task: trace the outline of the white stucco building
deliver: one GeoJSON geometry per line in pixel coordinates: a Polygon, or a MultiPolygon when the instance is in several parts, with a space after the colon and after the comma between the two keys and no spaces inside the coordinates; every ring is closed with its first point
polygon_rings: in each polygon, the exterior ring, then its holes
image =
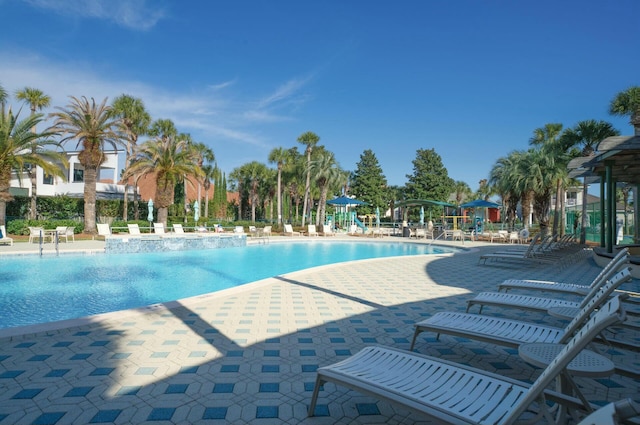
{"type": "MultiPolygon", "coordinates": [[[[65,178],[56,177],[45,174],[42,168],[37,167],[36,176],[36,188],[38,197],[65,195],[71,197],[82,198],[84,193],[84,169],[78,159],[79,152],[66,152],[69,168],[65,172],[65,178]]],[[[101,165],[97,176],[96,193],[97,199],[122,199],[125,187],[118,183],[122,167],[120,163],[122,156],[122,152],[116,151],[105,151],[106,161],[101,165]]],[[[11,181],[11,187],[14,194],[25,196],[31,196],[31,182],[26,171],[19,180],[15,175],[11,181]]],[[[129,191],[132,196],[134,189],[130,187],[129,191]]]]}

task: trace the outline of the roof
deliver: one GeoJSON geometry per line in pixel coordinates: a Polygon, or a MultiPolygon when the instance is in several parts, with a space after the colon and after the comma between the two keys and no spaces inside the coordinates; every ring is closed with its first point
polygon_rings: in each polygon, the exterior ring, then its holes
{"type": "Polygon", "coordinates": [[[640,135],[632,136],[616,136],[607,138],[600,142],[596,150],[596,154],[592,156],[575,158],[569,162],[568,167],[570,171],[569,176],[574,178],[581,177],[585,177],[592,183],[599,181],[600,177],[604,175],[607,165],[611,164],[612,177],[615,181],[627,183],[640,184],[640,135]]]}

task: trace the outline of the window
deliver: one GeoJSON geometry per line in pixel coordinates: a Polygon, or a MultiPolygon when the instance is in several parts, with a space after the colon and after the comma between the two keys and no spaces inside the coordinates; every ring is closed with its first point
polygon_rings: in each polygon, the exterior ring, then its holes
{"type": "Polygon", "coordinates": [[[45,172],[43,178],[43,184],[48,185],[53,185],[53,175],[49,174],[45,172]]]}
{"type": "Polygon", "coordinates": [[[73,182],[75,183],[84,181],[84,170],[82,169],[74,169],[73,174],[73,182]]]}

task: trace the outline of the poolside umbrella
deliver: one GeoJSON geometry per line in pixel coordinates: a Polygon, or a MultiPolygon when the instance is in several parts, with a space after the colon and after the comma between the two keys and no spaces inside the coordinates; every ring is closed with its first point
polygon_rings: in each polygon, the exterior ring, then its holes
{"type": "Polygon", "coordinates": [[[419,221],[421,226],[425,225],[424,224],[424,219],[425,215],[424,208],[425,207],[421,206],[420,213],[419,215],[420,219],[419,221]]]}
{"type": "Polygon", "coordinates": [[[380,214],[379,207],[376,207],[376,213],[375,211],[376,219],[376,226],[379,227],[380,225],[380,214]]]}
{"type": "Polygon", "coordinates": [[[353,206],[363,205],[367,204],[366,202],[362,201],[342,195],[342,196],[335,198],[326,202],[330,205],[343,206],[348,206],[346,207],[353,206]]]}
{"type": "Polygon", "coordinates": [[[149,199],[148,204],[148,215],[147,219],[150,223],[154,221],[153,210],[153,200],[151,199],[149,199]]]}
{"type": "Polygon", "coordinates": [[[194,202],[193,208],[194,210],[194,221],[197,223],[200,217],[199,214],[199,205],[197,200],[195,201],[194,202]]]}

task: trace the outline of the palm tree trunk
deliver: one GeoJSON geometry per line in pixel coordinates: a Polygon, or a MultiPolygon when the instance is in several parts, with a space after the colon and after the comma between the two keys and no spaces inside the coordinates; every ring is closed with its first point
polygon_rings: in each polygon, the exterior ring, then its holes
{"type": "Polygon", "coordinates": [[[30,178],[31,186],[31,194],[30,211],[29,218],[35,220],[37,217],[37,169],[35,164],[31,164],[31,168],[28,173],[30,178]]]}
{"type": "Polygon", "coordinates": [[[205,192],[205,196],[204,211],[204,216],[205,220],[208,219],[208,209],[209,205],[208,192],[209,194],[208,188],[205,192]]]}
{"type": "Polygon", "coordinates": [[[124,189],[123,204],[123,221],[127,221],[128,219],[128,190],[129,186],[125,181],[124,189]]]}
{"type": "Polygon", "coordinates": [[[91,234],[96,234],[96,192],[97,190],[96,186],[97,178],[97,167],[84,165],[84,232],[91,234]]]}
{"type": "Polygon", "coordinates": [[[283,220],[282,219],[282,198],[281,177],[281,168],[279,165],[278,169],[277,180],[277,223],[278,225],[282,225],[283,220]]]}
{"type": "Polygon", "coordinates": [[[310,170],[311,154],[311,150],[307,147],[307,173],[306,178],[305,191],[303,205],[302,221],[302,225],[304,228],[306,218],[308,203],[310,195],[310,170]]]}

